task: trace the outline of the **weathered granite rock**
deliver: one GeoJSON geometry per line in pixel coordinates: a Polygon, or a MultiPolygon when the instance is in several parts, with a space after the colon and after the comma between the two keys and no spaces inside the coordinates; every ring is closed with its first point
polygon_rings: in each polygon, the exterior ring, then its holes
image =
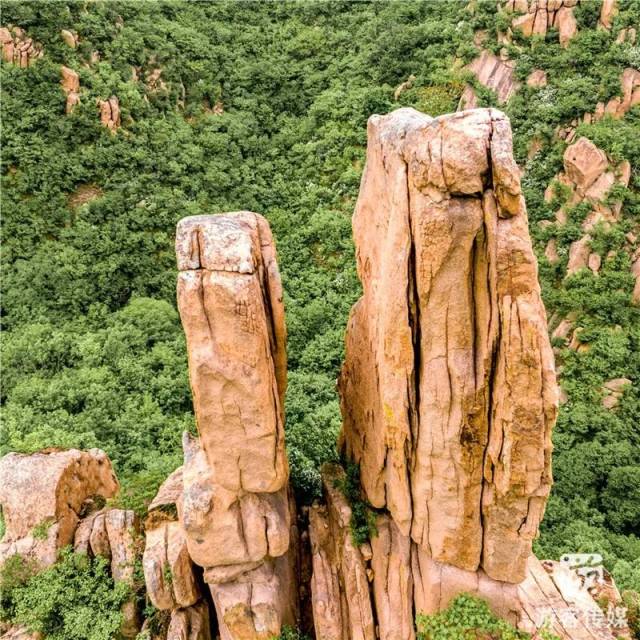
{"type": "Polygon", "coordinates": [[[527,78],[526,82],[528,86],[536,88],[541,88],[547,86],[547,76],[545,70],[537,69],[532,71],[527,78]]]}
{"type": "Polygon", "coordinates": [[[77,34],[72,31],[66,29],[62,29],[60,33],[62,39],[69,48],[74,49],[78,46],[78,38],[77,34]]]}
{"type": "Polygon", "coordinates": [[[599,17],[598,24],[599,27],[607,30],[611,29],[613,19],[614,19],[618,12],[618,4],[617,0],[603,0],[599,17]]]}
{"type": "Polygon", "coordinates": [[[378,637],[382,640],[411,640],[415,639],[413,604],[413,576],[411,570],[411,542],[410,537],[402,534],[392,519],[385,515],[378,515],[376,519],[377,534],[371,540],[372,553],[371,566],[373,573],[373,591],[378,629],[378,637]]]}
{"type": "Polygon", "coordinates": [[[42,46],[27,35],[22,28],[9,26],[10,27],[0,27],[0,45],[2,49],[2,59],[19,67],[25,68],[33,64],[37,58],[42,57],[43,53],[42,46]]]}
{"type": "Polygon", "coordinates": [[[632,257],[632,261],[631,272],[635,279],[635,283],[634,288],[632,295],[632,303],[635,305],[640,305],[640,246],[635,252],[632,257]]]}
{"type": "Polygon", "coordinates": [[[436,562],[414,544],[412,555],[416,610],[425,613],[435,613],[447,607],[456,595],[462,592],[477,596],[487,601],[495,614],[521,630],[532,633],[545,626],[553,633],[563,639],[580,640],[613,640],[612,632],[607,623],[601,624],[602,616],[597,603],[582,584],[574,572],[559,563],[545,562],[544,566],[533,555],[528,558],[525,579],[518,584],[495,581],[488,577],[484,571],[473,572],[436,562]]]}
{"type": "Polygon", "coordinates": [[[166,478],[158,490],[157,494],[148,506],[148,511],[151,512],[158,509],[176,508],[176,517],[177,515],[177,507],[180,503],[182,499],[183,489],[183,467],[180,466],[166,478]]]}
{"type": "Polygon", "coordinates": [[[606,381],[602,388],[603,397],[601,402],[606,409],[611,409],[617,406],[626,388],[632,385],[632,381],[627,378],[617,378],[606,381]]]}
{"type": "Polygon", "coordinates": [[[101,124],[107,128],[113,133],[121,126],[120,104],[117,96],[112,96],[106,100],[98,100],[98,104],[100,111],[100,118],[101,124]]]}
{"type": "Polygon", "coordinates": [[[312,560],[311,597],[316,638],[318,640],[341,640],[343,631],[342,607],[337,560],[331,535],[326,507],[315,505],[309,510],[309,530],[312,560]]]}
{"type": "Polygon", "coordinates": [[[65,110],[68,115],[73,111],[74,106],[80,102],[79,96],[80,86],[78,73],[71,69],[65,66],[61,66],[61,82],[62,88],[67,97],[65,110]]]}
{"type": "Polygon", "coordinates": [[[583,236],[572,243],[569,249],[569,257],[567,267],[567,276],[588,267],[594,274],[598,274],[603,257],[591,251],[591,231],[599,222],[610,228],[620,220],[622,205],[622,200],[612,200],[609,194],[615,185],[628,186],[630,177],[630,164],[625,160],[615,166],[603,151],[585,137],[581,137],[566,148],[563,158],[564,170],[556,176],[545,192],[545,201],[552,202],[555,195],[557,182],[567,192],[566,201],[556,213],[556,227],[563,226],[567,221],[567,208],[576,206],[582,202],[588,202],[592,210],[582,222],[583,236]]]}
{"type": "Polygon", "coordinates": [[[32,557],[45,567],[54,563],[59,549],[73,543],[75,532],[82,515],[82,508],[86,500],[97,496],[108,498],[116,495],[119,486],[108,457],[102,450],[94,449],[87,452],[72,449],[64,451],[41,452],[29,455],[14,453],[7,454],[0,461],[0,502],[6,525],[5,535],[0,543],[0,563],[10,556],[16,554],[32,557]]]}
{"type": "Polygon", "coordinates": [[[166,640],[211,640],[209,608],[205,602],[201,602],[188,608],[173,610],[167,633],[166,640]]]}
{"type": "Polygon", "coordinates": [[[387,116],[370,118],[367,163],[353,222],[359,273],[365,293],[352,312],[347,331],[345,362],[340,381],[344,426],[341,444],[346,454],[360,464],[364,494],[374,507],[388,509],[399,530],[436,559],[474,572],[481,565],[493,579],[521,582],[550,486],[551,429],[555,420],[557,397],[553,363],[517,167],[512,157],[509,121],[495,110],[478,110],[432,119],[411,109],[401,109],[387,116]]]}
{"type": "Polygon", "coordinates": [[[559,33],[559,40],[561,45],[566,47],[568,43],[577,33],[577,23],[572,9],[578,4],[578,0],[528,0],[506,0],[503,6],[507,12],[519,14],[512,19],[512,29],[521,31],[525,37],[536,36],[545,36],[548,30],[552,28],[557,28],[559,33]]]}
{"type": "Polygon", "coordinates": [[[200,599],[201,595],[198,589],[191,559],[188,553],[184,534],[180,522],[163,522],[158,526],[146,532],[146,543],[143,559],[143,566],[148,595],[155,607],[161,610],[167,610],[192,606],[200,599]]]}
{"type": "MultiPolygon", "coordinates": [[[[327,507],[313,507],[310,513],[310,533],[312,549],[313,575],[311,584],[314,619],[317,640],[335,640],[348,638],[352,640],[372,640],[376,638],[374,617],[367,573],[367,561],[362,549],[354,545],[350,532],[351,510],[338,485],[344,481],[344,473],[338,465],[326,465],[323,469],[323,486],[327,507]]],[[[395,617],[386,620],[395,621],[395,617]]],[[[370,549],[368,555],[370,560],[371,554],[370,549]]]]}
{"type": "Polygon", "coordinates": [[[580,139],[566,149],[563,157],[563,161],[566,173],[570,180],[575,184],[577,188],[584,190],[588,189],[605,170],[608,164],[606,154],[585,137],[581,137],[580,139]]]}
{"type": "Polygon", "coordinates": [[[230,492],[273,493],[286,486],[288,470],[284,448],[283,401],[286,384],[286,336],[281,284],[275,260],[275,249],[268,223],[260,216],[246,211],[218,216],[197,216],[183,219],[178,226],[176,241],[179,273],[178,286],[178,304],[187,339],[191,383],[199,432],[208,464],[215,472],[215,483],[230,492]]]}
{"type": "MultiPolygon", "coordinates": [[[[487,50],[483,50],[478,58],[472,61],[466,68],[473,73],[481,84],[495,92],[499,102],[504,104],[517,90],[520,84],[516,81],[514,70],[515,63],[511,61],[502,59],[487,50]]],[[[473,91],[469,94],[465,94],[461,100],[461,107],[465,109],[475,108],[475,103],[472,98],[473,91]]]]}
{"type": "MultiPolygon", "coordinates": [[[[620,82],[622,90],[621,95],[611,98],[607,103],[601,102],[597,103],[594,113],[587,113],[581,118],[574,119],[569,125],[557,129],[555,135],[569,143],[573,142],[576,134],[576,129],[581,122],[591,123],[597,122],[606,116],[616,119],[622,119],[630,109],[640,103],[640,71],[632,68],[627,68],[621,73],[620,82]]],[[[635,41],[635,29],[629,29],[629,37],[635,41]]]]}
{"type": "Polygon", "coordinates": [[[283,624],[296,624],[298,599],[295,560],[295,507],[288,492],[288,468],[284,446],[283,400],[286,387],[286,334],[281,286],[273,239],[265,218],[250,212],[238,212],[216,216],[197,216],[181,220],[177,228],[176,245],[179,273],[178,286],[178,305],[187,339],[189,367],[199,439],[185,434],[183,441],[182,498],[177,504],[190,558],[204,569],[204,580],[209,584],[223,640],[277,637],[283,624]]]}
{"type": "Polygon", "coordinates": [[[9,625],[0,622],[0,640],[42,640],[42,634],[29,632],[25,627],[9,625]]]}

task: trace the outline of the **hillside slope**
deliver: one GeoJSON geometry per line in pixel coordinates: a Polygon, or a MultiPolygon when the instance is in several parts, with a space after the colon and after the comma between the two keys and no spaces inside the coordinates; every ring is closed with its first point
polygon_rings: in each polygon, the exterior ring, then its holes
{"type": "Polygon", "coordinates": [[[173,237],[176,220],[192,213],[253,209],[268,217],[278,245],[288,323],[290,380],[287,398],[287,441],[295,488],[309,500],[319,491],[319,464],[336,457],[334,442],[341,422],[334,386],[343,352],[343,336],[348,310],[358,296],[350,222],[361,173],[368,116],[407,104],[432,115],[455,111],[468,82],[474,86],[478,106],[498,105],[498,97],[463,68],[486,50],[508,57],[518,88],[501,107],[511,118],[551,331],[567,319],[568,332],[553,339],[566,397],[555,432],[554,485],[537,553],[548,558],[575,551],[600,551],[622,586],[640,585],[640,313],[631,301],[635,282],[631,267],[640,234],[640,111],[636,105],[621,118],[580,123],[574,140],[584,135],[605,152],[612,167],[630,161],[630,182],[606,197],[623,204],[614,224],[596,224],[590,234],[587,253],[600,256],[598,269],[583,268],[566,277],[571,245],[585,236],[583,225],[594,205],[586,200],[565,206],[565,223],[556,224],[556,213],[571,195],[559,187],[545,199],[545,190],[563,170],[566,128],[623,92],[619,82],[624,69],[640,67],[638,44],[620,38],[620,30],[640,24],[640,2],[621,0],[608,28],[598,27],[602,3],[592,0],[575,7],[576,35],[561,46],[557,27],[530,38],[511,26],[512,17],[491,2],[453,3],[126,3],[59,4],[3,2],[2,25],[22,28],[43,53],[24,66],[2,62],[3,176],[3,384],[0,451],[32,451],[47,446],[102,447],[111,455],[125,488],[123,503],[140,507],[167,474],[180,463],[180,433],[193,426],[184,341],[175,307],[173,237]],[[78,73],[78,101],[70,106],[61,82],[61,64],[78,73]],[[613,406],[602,403],[605,382],[626,379],[613,406]],[[546,72],[546,86],[528,86],[527,80],[534,69],[546,72]],[[118,115],[104,102],[117,96],[118,115]]]}

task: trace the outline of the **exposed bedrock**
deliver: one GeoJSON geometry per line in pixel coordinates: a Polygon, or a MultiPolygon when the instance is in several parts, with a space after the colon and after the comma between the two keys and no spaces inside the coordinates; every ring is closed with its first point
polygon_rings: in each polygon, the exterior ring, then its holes
{"type": "Polygon", "coordinates": [[[114,496],[120,488],[107,454],[97,448],[86,452],[72,449],[67,451],[56,450],[31,454],[9,453],[0,459],[0,504],[7,529],[0,543],[0,564],[15,554],[34,559],[42,568],[53,564],[60,549],[73,543],[76,530],[90,502],[96,498],[104,499],[114,496]]]}

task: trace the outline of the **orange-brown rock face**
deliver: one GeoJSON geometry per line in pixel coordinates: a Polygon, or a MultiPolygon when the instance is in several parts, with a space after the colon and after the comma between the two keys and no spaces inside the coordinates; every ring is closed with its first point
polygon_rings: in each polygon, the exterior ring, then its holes
{"type": "Polygon", "coordinates": [[[68,115],[73,111],[74,106],[79,103],[80,99],[79,96],[80,86],[78,73],[71,69],[65,66],[61,66],[61,82],[62,88],[67,97],[65,110],[68,115]]]}
{"type": "Polygon", "coordinates": [[[34,42],[32,38],[28,37],[24,30],[18,27],[0,27],[0,45],[2,49],[2,56],[5,61],[20,67],[25,68],[33,64],[36,59],[42,57],[43,53],[42,46],[38,43],[34,42]]]}
{"type": "Polygon", "coordinates": [[[15,453],[6,454],[0,461],[0,503],[6,525],[5,535],[0,543],[0,563],[15,554],[32,557],[44,567],[54,563],[59,549],[72,543],[85,501],[96,496],[107,498],[114,496],[119,487],[109,459],[105,453],[95,448],[87,452],[72,450],[27,455],[15,453]]]}
{"type": "Polygon", "coordinates": [[[113,133],[120,127],[121,123],[119,99],[115,96],[111,96],[108,100],[99,100],[98,104],[100,111],[100,120],[102,125],[107,128],[113,133]]]}
{"type": "Polygon", "coordinates": [[[573,11],[574,7],[578,4],[578,0],[507,0],[504,4],[504,10],[518,14],[512,21],[512,27],[521,31],[524,36],[545,36],[548,30],[552,28],[558,29],[560,45],[566,46],[577,32],[577,23],[573,11]]]}
{"type": "Polygon", "coordinates": [[[551,430],[555,420],[557,396],[553,363],[518,173],[512,154],[510,124],[501,112],[481,109],[433,119],[408,108],[387,115],[369,120],[367,163],[353,222],[359,273],[365,294],[353,309],[347,330],[345,362],[340,382],[344,422],[343,443],[346,454],[360,464],[363,489],[372,506],[388,509],[401,535],[408,536],[432,559],[474,572],[481,566],[492,579],[516,583],[525,578],[527,562],[551,484],[551,430]]]}
{"type": "Polygon", "coordinates": [[[177,231],[176,246],[178,265],[178,305],[187,340],[190,377],[199,437],[184,436],[185,463],[182,469],[182,497],[177,506],[189,557],[202,568],[212,594],[223,639],[266,638],[279,634],[282,623],[294,624],[297,595],[290,554],[291,526],[296,515],[288,491],[288,467],[284,448],[283,403],[286,384],[286,336],[281,285],[276,262],[275,247],[268,224],[261,216],[246,211],[215,216],[197,216],[180,221],[177,231]]]}

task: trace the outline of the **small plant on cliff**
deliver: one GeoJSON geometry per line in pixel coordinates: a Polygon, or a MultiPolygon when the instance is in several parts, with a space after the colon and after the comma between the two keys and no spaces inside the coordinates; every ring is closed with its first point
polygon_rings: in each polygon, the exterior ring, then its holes
{"type": "Polygon", "coordinates": [[[48,536],[49,529],[53,523],[53,520],[45,519],[39,523],[32,529],[32,533],[33,537],[37,540],[46,540],[48,536]]]}
{"type": "Polygon", "coordinates": [[[308,636],[298,629],[293,627],[287,626],[283,626],[283,627],[279,636],[273,636],[271,640],[310,640],[308,636]]]}
{"type": "Polygon", "coordinates": [[[343,480],[337,481],[336,485],[342,492],[349,503],[352,511],[350,526],[351,537],[354,545],[359,546],[367,542],[378,534],[375,519],[375,512],[369,503],[363,499],[360,482],[360,469],[358,464],[350,461],[343,460],[343,466],[345,470],[345,475],[343,480]]]}
{"type": "MultiPolygon", "coordinates": [[[[486,602],[467,594],[460,594],[454,599],[446,610],[433,615],[427,615],[419,614],[416,621],[419,640],[474,640],[478,638],[497,640],[524,640],[530,636],[523,632],[518,631],[505,621],[498,618],[490,610],[486,602]]],[[[551,640],[553,636],[543,631],[542,637],[547,640],[551,640]]]]}

